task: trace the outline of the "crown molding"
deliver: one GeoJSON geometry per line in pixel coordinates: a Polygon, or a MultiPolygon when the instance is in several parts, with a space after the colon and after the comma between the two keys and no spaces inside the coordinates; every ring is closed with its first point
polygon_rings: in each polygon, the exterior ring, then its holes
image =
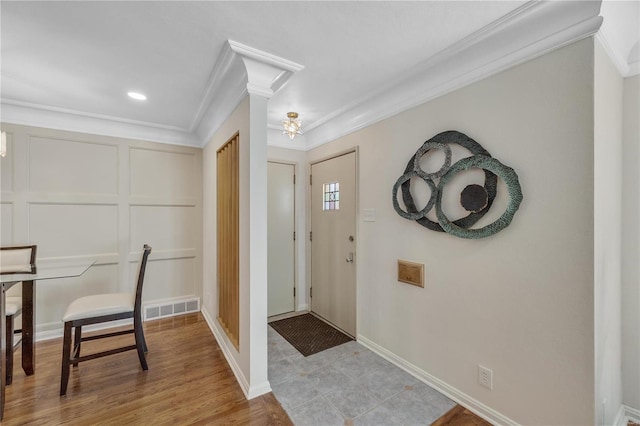
{"type": "Polygon", "coordinates": [[[596,37],[615,66],[623,78],[631,77],[640,74],[640,61],[631,63],[628,63],[625,58],[621,55],[620,51],[614,48],[612,43],[609,40],[610,38],[605,30],[601,29],[596,35],[596,37]]]}
{"type": "Polygon", "coordinates": [[[204,147],[218,129],[248,94],[254,94],[269,98],[283,86],[294,73],[303,69],[303,65],[288,60],[234,41],[228,40],[210,74],[197,111],[188,128],[181,128],[65,109],[25,103],[6,99],[1,100],[2,113],[1,118],[3,122],[112,136],[188,146],[204,147]]]}
{"type": "Polygon", "coordinates": [[[206,92],[194,122],[196,133],[201,140],[200,146],[204,147],[216,131],[227,119],[247,94],[256,95],[269,98],[285,84],[294,73],[304,68],[304,66],[288,60],[234,41],[229,39],[223,47],[223,51],[211,74],[207,86],[206,92]]]}
{"type": "Polygon", "coordinates": [[[207,91],[200,106],[197,119],[194,123],[195,133],[200,140],[199,146],[204,147],[215,133],[247,95],[247,72],[241,61],[237,60],[237,56],[225,42],[224,50],[213,70],[207,86],[207,91]]]}
{"type": "Polygon", "coordinates": [[[176,126],[171,126],[137,120],[128,119],[120,117],[79,111],[70,109],[39,104],[24,102],[6,98],[2,98],[1,101],[3,105],[11,105],[20,107],[24,110],[33,109],[49,112],[87,117],[102,120],[148,127],[152,127],[165,130],[171,130],[181,132],[185,132],[189,130],[176,126]]]}
{"type": "Polygon", "coordinates": [[[404,75],[396,76],[377,90],[331,114],[306,126],[307,151],[448,93],[495,74],[504,70],[595,34],[602,23],[599,1],[570,2],[560,1],[541,2],[532,0],[502,18],[488,25],[425,61],[404,75]]]}
{"type": "Polygon", "coordinates": [[[596,35],[596,39],[598,40],[610,59],[622,77],[626,77],[630,76],[630,66],[612,46],[605,32],[601,29],[596,35]]]}
{"type": "Polygon", "coordinates": [[[225,75],[228,75],[233,64],[234,53],[226,42],[222,47],[222,51],[211,72],[205,86],[204,95],[201,100],[197,111],[191,122],[190,131],[196,131],[205,115],[218,91],[228,89],[228,88],[221,83],[223,82],[225,75]]]}
{"type": "MultiPolygon", "coordinates": [[[[267,132],[269,145],[292,149],[309,150],[509,68],[564,46],[595,34],[601,26],[600,1],[539,1],[531,0],[511,13],[479,30],[404,73],[393,77],[375,90],[316,121],[306,124],[304,137],[296,138],[294,144],[272,131],[267,132]]],[[[268,98],[284,86],[293,74],[303,69],[302,65],[234,41],[228,40],[205,85],[204,94],[194,118],[186,129],[113,117],[18,102],[8,99],[0,100],[2,121],[11,123],[98,134],[189,146],[204,147],[215,132],[249,93],[268,98]]],[[[599,34],[599,39],[624,77],[640,73],[640,63],[626,64],[614,54],[604,36],[599,34]]]]}
{"type": "Polygon", "coordinates": [[[0,105],[0,116],[2,122],[35,127],[43,127],[60,130],[88,133],[113,137],[133,139],[193,147],[200,144],[199,139],[191,132],[179,128],[95,114],[74,111],[60,108],[48,107],[15,101],[8,99],[2,99],[0,105]]]}

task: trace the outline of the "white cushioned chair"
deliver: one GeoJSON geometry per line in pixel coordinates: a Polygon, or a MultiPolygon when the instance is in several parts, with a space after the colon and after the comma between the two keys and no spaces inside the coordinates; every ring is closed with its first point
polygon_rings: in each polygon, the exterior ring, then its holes
{"type": "Polygon", "coordinates": [[[142,326],[141,300],[143,284],[148,256],[152,250],[150,246],[144,244],[135,293],[117,293],[93,295],[80,298],[75,300],[69,305],[63,318],[64,326],[62,365],[60,395],[66,395],[71,365],[75,367],[81,362],[136,349],[141,366],[144,371],[148,370],[145,354],[147,349],[142,326]],[[117,336],[134,333],[135,344],[83,356],[80,356],[81,342],[117,336]],[[133,318],[133,328],[128,330],[103,333],[82,338],[82,326],[108,322],[129,318],[133,318]],[[71,341],[72,331],[75,331],[73,341],[73,352],[71,348],[71,341]]]}
{"type": "MultiPolygon", "coordinates": [[[[30,245],[28,246],[0,247],[0,274],[15,274],[36,273],[36,257],[37,245],[30,245]]],[[[22,339],[15,341],[13,335],[22,333],[20,329],[15,330],[15,320],[22,311],[22,298],[17,296],[6,296],[5,301],[6,305],[5,318],[6,316],[5,344],[6,348],[5,357],[6,370],[5,381],[6,385],[11,385],[13,376],[14,352],[19,345],[22,339]]]]}

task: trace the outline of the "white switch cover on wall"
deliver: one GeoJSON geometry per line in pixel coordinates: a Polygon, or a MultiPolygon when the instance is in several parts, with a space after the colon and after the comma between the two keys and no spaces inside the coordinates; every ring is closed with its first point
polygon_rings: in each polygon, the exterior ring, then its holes
{"type": "Polygon", "coordinates": [[[362,216],[363,214],[363,221],[368,222],[375,222],[376,220],[376,210],[373,208],[369,208],[367,209],[363,209],[362,216]]]}
{"type": "Polygon", "coordinates": [[[493,373],[491,369],[488,369],[488,368],[481,365],[478,365],[478,380],[479,384],[491,390],[493,389],[492,376],[493,373]]]}

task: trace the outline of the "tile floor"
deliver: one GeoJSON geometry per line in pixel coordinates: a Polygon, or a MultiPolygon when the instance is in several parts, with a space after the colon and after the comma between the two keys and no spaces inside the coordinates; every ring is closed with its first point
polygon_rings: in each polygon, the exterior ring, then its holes
{"type": "Polygon", "coordinates": [[[429,425],[455,406],[454,402],[399,368],[390,363],[355,341],[344,344],[307,357],[302,355],[272,328],[268,327],[269,354],[268,375],[273,392],[296,426],[381,425],[387,426],[398,425],[429,425]]]}

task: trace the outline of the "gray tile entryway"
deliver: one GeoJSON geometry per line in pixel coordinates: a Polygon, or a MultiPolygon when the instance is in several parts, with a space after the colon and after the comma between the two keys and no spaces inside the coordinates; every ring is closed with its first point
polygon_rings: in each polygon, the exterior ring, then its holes
{"type": "Polygon", "coordinates": [[[303,356],[272,328],[268,327],[269,380],[274,394],[288,414],[295,425],[323,426],[362,425],[429,425],[455,406],[454,402],[358,343],[353,341],[307,357],[303,356]]]}

